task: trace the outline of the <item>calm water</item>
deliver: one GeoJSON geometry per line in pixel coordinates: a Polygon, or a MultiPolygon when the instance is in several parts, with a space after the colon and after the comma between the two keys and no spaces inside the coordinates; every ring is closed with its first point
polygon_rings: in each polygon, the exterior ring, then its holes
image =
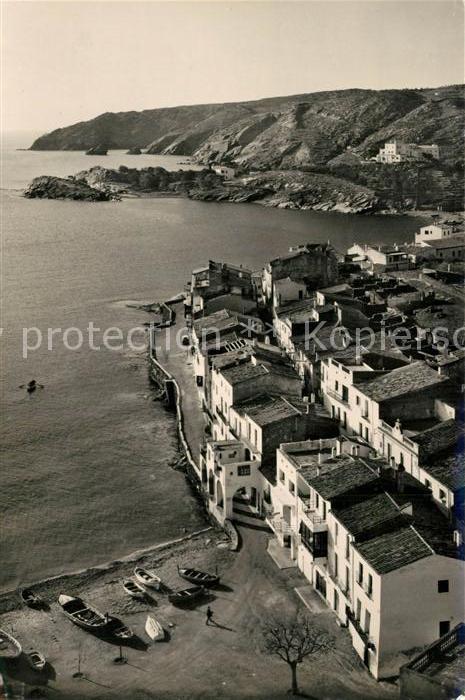
{"type": "Polygon", "coordinates": [[[84,203],[26,200],[16,191],[37,174],[67,175],[92,164],[142,166],[148,158],[151,164],[177,168],[180,159],[115,155],[92,159],[76,153],[32,153],[9,150],[4,159],[2,202],[3,226],[2,411],[0,589],[104,561],[179,535],[182,528],[195,529],[203,522],[182,476],[166,465],[175,453],[174,419],[159,404],[151,402],[144,353],[127,350],[66,350],[57,335],[53,350],[43,347],[24,358],[21,351],[22,328],[37,327],[45,335],[48,328],[87,328],[90,321],[101,330],[117,325],[123,332],[149,318],[144,313],[125,307],[124,299],[163,299],[181,290],[192,268],[211,258],[256,266],[301,241],[332,241],[340,250],[357,241],[386,242],[409,240],[419,221],[412,218],[358,217],[322,213],[281,211],[250,205],[196,203],[181,199],[126,200],[118,203],[84,203]],[[34,377],[46,387],[29,398],[19,385],[34,377]]]}

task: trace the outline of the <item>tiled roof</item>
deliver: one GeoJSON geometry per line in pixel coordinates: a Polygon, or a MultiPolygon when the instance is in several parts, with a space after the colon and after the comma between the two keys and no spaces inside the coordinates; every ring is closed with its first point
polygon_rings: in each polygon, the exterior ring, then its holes
{"type": "Polygon", "coordinates": [[[453,419],[442,422],[418,434],[411,436],[409,438],[420,446],[420,454],[422,459],[435,454],[455,445],[461,434],[463,434],[463,427],[460,422],[453,419]]]}
{"type": "Polygon", "coordinates": [[[392,521],[399,518],[400,510],[389,496],[385,493],[380,493],[352,504],[339,507],[332,506],[332,513],[352,535],[356,536],[366,531],[376,527],[385,522],[392,521]]]}
{"type": "Polygon", "coordinates": [[[373,569],[379,574],[385,574],[413,563],[434,553],[412,526],[405,526],[370,539],[362,543],[356,544],[355,548],[373,569]]]}
{"type": "Polygon", "coordinates": [[[463,235],[461,236],[456,236],[452,237],[433,240],[428,241],[428,247],[432,247],[438,249],[442,249],[458,247],[463,247],[465,244],[465,239],[463,235]]]}
{"type": "Polygon", "coordinates": [[[330,499],[348,492],[352,491],[357,488],[373,482],[379,478],[377,472],[372,468],[362,459],[344,455],[325,461],[319,465],[314,465],[303,467],[299,472],[303,479],[311,486],[325,499],[330,499]]]}
{"type": "Polygon", "coordinates": [[[255,423],[261,426],[281,421],[291,416],[301,415],[301,411],[290,403],[287,399],[281,396],[275,396],[268,394],[261,394],[261,395],[234,405],[234,409],[249,416],[255,423]]]}
{"type": "Polygon", "coordinates": [[[220,321],[225,319],[229,319],[232,315],[227,309],[222,309],[214,313],[203,317],[194,322],[194,330],[198,335],[203,329],[214,328],[216,323],[220,321]]]}
{"type": "Polygon", "coordinates": [[[447,455],[438,456],[435,460],[427,464],[422,465],[423,469],[442,484],[448,488],[454,491],[465,488],[465,457],[463,445],[456,451],[451,452],[447,455]]]}
{"type": "Polygon", "coordinates": [[[372,379],[360,379],[355,382],[360,391],[375,401],[380,402],[414,392],[443,383],[447,378],[439,376],[438,372],[430,367],[425,363],[420,360],[393,370],[385,374],[372,379]]]}
{"type": "Polygon", "coordinates": [[[232,385],[259,377],[270,373],[262,364],[255,365],[250,361],[248,362],[241,362],[231,367],[227,367],[221,370],[223,377],[232,385]]]}

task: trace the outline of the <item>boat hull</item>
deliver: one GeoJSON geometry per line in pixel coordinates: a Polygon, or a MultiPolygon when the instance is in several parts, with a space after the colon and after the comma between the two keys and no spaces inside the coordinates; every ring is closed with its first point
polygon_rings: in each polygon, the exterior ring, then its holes
{"type": "Polygon", "coordinates": [[[159,590],[161,583],[161,579],[150,571],[145,570],[137,567],[134,571],[134,576],[138,583],[155,590],[159,590]],[[146,576],[143,575],[146,574],[146,576]]]}
{"type": "Polygon", "coordinates": [[[204,587],[192,587],[194,588],[185,589],[169,594],[168,598],[170,602],[174,605],[182,606],[191,604],[191,603],[200,599],[205,595],[205,591],[204,587]]]}
{"type": "Polygon", "coordinates": [[[200,585],[204,587],[212,587],[216,586],[221,581],[219,576],[191,569],[184,569],[180,568],[182,569],[178,569],[179,576],[185,580],[195,585],[200,585]]]}
{"type": "Polygon", "coordinates": [[[146,622],[145,629],[146,633],[152,641],[159,641],[163,640],[165,636],[165,632],[161,624],[152,616],[148,616],[146,622]]]}
{"type": "Polygon", "coordinates": [[[81,599],[68,596],[63,594],[59,596],[59,602],[66,617],[79,627],[88,630],[100,630],[106,627],[108,620],[104,615],[94,608],[84,603],[81,599]],[[87,612],[94,617],[90,620],[83,619],[83,613],[87,612]]]}
{"type": "Polygon", "coordinates": [[[0,658],[16,658],[22,653],[22,649],[21,645],[13,636],[9,634],[4,630],[0,629],[0,658]]]}

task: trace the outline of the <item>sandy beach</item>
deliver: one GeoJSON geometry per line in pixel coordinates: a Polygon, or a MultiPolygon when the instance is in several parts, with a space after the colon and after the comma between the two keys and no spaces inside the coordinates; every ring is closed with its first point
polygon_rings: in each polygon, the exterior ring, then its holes
{"type": "MultiPolygon", "coordinates": [[[[56,579],[38,588],[51,604],[49,612],[41,612],[18,606],[0,616],[0,626],[15,634],[26,649],[34,646],[42,651],[48,662],[42,673],[32,671],[23,657],[2,666],[16,694],[7,697],[28,698],[39,697],[72,700],[113,698],[124,700],[283,700],[288,697],[289,677],[287,668],[282,662],[262,654],[261,623],[278,610],[291,612],[303,604],[294,590],[307,583],[295,567],[279,569],[267,551],[269,534],[240,525],[241,549],[235,553],[225,548],[224,533],[210,530],[179,543],[160,548],[140,558],[141,563],[153,565],[168,588],[184,587],[185,583],[178,577],[177,565],[188,564],[221,574],[221,584],[194,608],[179,609],[170,604],[166,595],[155,592],[150,600],[139,602],[127,597],[121,586],[122,577],[133,572],[134,562],[118,562],[106,570],[96,569],[66,578],[56,579]],[[134,629],[137,637],[121,649],[128,662],[120,667],[113,662],[119,654],[118,645],[74,626],[63,614],[56,601],[58,592],[79,594],[102,611],[117,616],[134,629]],[[165,627],[165,642],[151,643],[144,630],[147,613],[154,615],[165,627]],[[207,604],[213,609],[215,625],[205,625],[207,604]],[[72,677],[79,669],[83,678],[72,677]]],[[[308,613],[316,623],[335,637],[335,647],[331,654],[304,665],[299,671],[300,682],[308,697],[332,700],[392,700],[399,694],[396,685],[376,682],[368,673],[352,648],[347,631],[338,628],[330,611],[314,591],[307,600],[308,613]]]]}

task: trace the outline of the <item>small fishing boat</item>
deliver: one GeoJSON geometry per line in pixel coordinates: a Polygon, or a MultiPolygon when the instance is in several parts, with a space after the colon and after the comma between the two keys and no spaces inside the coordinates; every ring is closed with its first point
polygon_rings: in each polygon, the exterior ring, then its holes
{"type": "Polygon", "coordinates": [[[158,620],[152,616],[148,615],[146,621],[145,630],[148,636],[154,641],[159,641],[165,638],[165,632],[162,626],[158,620]]]}
{"type": "Polygon", "coordinates": [[[145,569],[141,567],[136,567],[134,570],[134,575],[137,581],[142,584],[148,587],[158,590],[160,589],[161,581],[160,577],[157,576],[153,570],[149,569],[145,569]]]}
{"type": "Polygon", "coordinates": [[[12,636],[5,631],[0,628],[0,658],[11,658],[18,657],[22,652],[21,644],[12,636]]]}
{"type": "Polygon", "coordinates": [[[133,638],[134,634],[131,628],[126,625],[120,620],[114,617],[109,618],[108,627],[109,632],[115,637],[122,640],[133,638]]]}
{"type": "Polygon", "coordinates": [[[26,651],[26,657],[28,662],[32,668],[38,671],[42,670],[46,664],[46,660],[42,653],[36,650],[26,651]]]}
{"type": "Polygon", "coordinates": [[[218,575],[200,571],[192,568],[178,568],[179,576],[193,584],[201,585],[207,587],[212,587],[218,584],[221,578],[218,575]]]}
{"type": "Polygon", "coordinates": [[[64,613],[72,622],[85,629],[100,629],[106,626],[107,622],[107,617],[94,608],[86,604],[83,600],[79,598],[61,594],[58,599],[58,601],[62,608],[64,613]]]}
{"type": "Polygon", "coordinates": [[[123,579],[123,587],[126,593],[130,596],[136,598],[141,598],[145,597],[146,593],[144,589],[138,582],[131,579],[123,579]]]}
{"type": "Polygon", "coordinates": [[[178,590],[173,592],[169,594],[168,598],[171,603],[175,605],[181,605],[188,604],[195,600],[199,599],[201,597],[205,594],[205,588],[202,586],[196,586],[190,588],[178,590]]]}
{"type": "Polygon", "coordinates": [[[45,603],[43,599],[32,591],[31,589],[26,588],[21,591],[20,595],[23,602],[28,606],[32,608],[40,608],[44,607],[45,603]]]}

